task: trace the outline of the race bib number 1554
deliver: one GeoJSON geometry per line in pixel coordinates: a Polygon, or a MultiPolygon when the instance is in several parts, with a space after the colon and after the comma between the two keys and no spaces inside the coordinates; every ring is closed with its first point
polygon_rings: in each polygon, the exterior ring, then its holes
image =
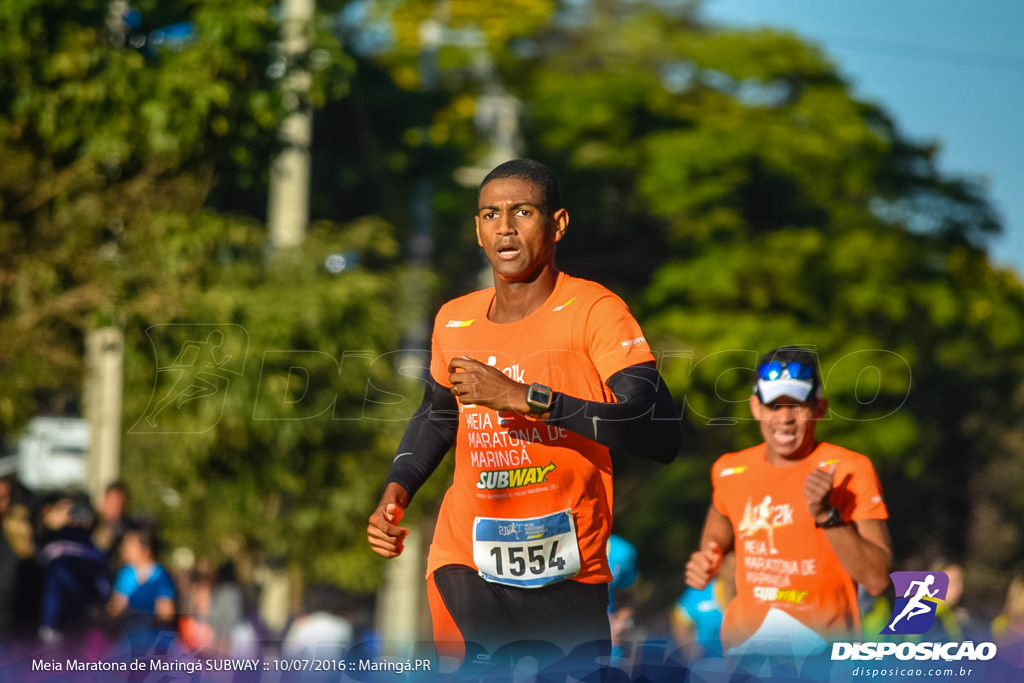
{"type": "Polygon", "coordinates": [[[546,516],[526,519],[476,518],[473,531],[474,560],[479,573],[485,580],[506,585],[528,588],[539,587],[569,578],[579,573],[581,565],[574,520],[570,509],[546,516]]]}

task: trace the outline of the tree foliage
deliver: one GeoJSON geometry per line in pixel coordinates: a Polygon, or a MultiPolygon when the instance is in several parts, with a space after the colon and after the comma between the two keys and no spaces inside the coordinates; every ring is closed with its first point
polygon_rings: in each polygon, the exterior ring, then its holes
{"type": "Polygon", "coordinates": [[[299,254],[268,260],[260,206],[238,206],[238,198],[265,185],[269,158],[280,146],[276,130],[289,109],[280,75],[299,67],[313,75],[308,96],[313,106],[345,94],[352,63],[321,21],[306,53],[286,57],[277,46],[280,25],[271,3],[140,3],[141,22],[128,24],[105,3],[29,2],[6,4],[0,16],[5,40],[0,50],[0,231],[4,247],[0,263],[0,371],[6,379],[0,400],[0,422],[8,436],[50,397],[78,397],[83,377],[83,338],[92,327],[113,324],[126,330],[125,430],[121,463],[140,512],[157,514],[171,540],[214,555],[225,536],[247,539],[307,570],[307,575],[368,586],[367,557],[354,552],[353,534],[386,464],[375,457],[393,447],[390,406],[367,411],[378,419],[318,420],[287,414],[321,400],[342,416],[373,402],[370,380],[401,387],[386,356],[370,373],[343,374],[321,363],[309,370],[309,395],[288,399],[289,379],[312,350],[341,362],[345,353],[396,349],[410,313],[394,283],[402,276],[414,287],[430,288],[429,277],[397,266],[399,251],[391,226],[370,216],[346,225],[326,222],[315,230],[299,254]],[[176,387],[174,359],[194,331],[219,331],[234,362],[176,387]],[[191,32],[177,44],[152,45],[160,27],[173,21],[188,21],[191,32]],[[332,276],[323,266],[330,254],[344,254],[360,266],[332,276]],[[258,392],[282,391],[264,402],[270,412],[255,420],[258,392]],[[211,400],[189,398],[210,381],[219,383],[211,400]],[[341,571],[353,561],[365,570],[341,571]],[[171,404],[160,403],[173,390],[171,404]]]}
{"type": "MultiPolygon", "coordinates": [[[[286,112],[279,81],[271,75],[278,26],[269,3],[165,3],[141,2],[142,23],[133,29],[105,2],[52,2],[8,2],[0,12],[0,31],[5,37],[0,52],[0,207],[0,240],[5,246],[0,264],[0,317],[6,342],[0,352],[0,368],[12,378],[0,400],[0,423],[9,426],[22,422],[34,407],[33,395],[43,389],[72,394],[80,382],[81,330],[100,322],[121,322],[128,313],[173,307],[177,289],[201,280],[208,264],[192,259],[206,243],[222,241],[232,218],[207,211],[206,199],[217,185],[264,184],[268,156],[278,145],[276,129],[286,112]],[[189,21],[194,29],[186,46],[152,47],[156,21],[189,21]]],[[[321,31],[304,60],[319,64],[310,94],[314,101],[343,93],[348,65],[335,41],[321,31]]]]}
{"type": "MultiPolygon", "coordinates": [[[[424,363],[420,353],[407,358],[397,351],[410,313],[394,283],[401,278],[422,288],[432,286],[428,273],[397,267],[398,245],[389,226],[378,219],[365,219],[341,229],[325,225],[308,236],[300,258],[259,267],[243,261],[221,269],[205,289],[185,298],[178,315],[140,319],[128,327],[134,332],[126,386],[132,387],[126,407],[125,475],[158,494],[150,502],[181,543],[217,555],[224,538],[257,550],[262,558],[284,558],[308,578],[333,581],[355,590],[372,590],[379,576],[364,543],[366,511],[374,505],[405,421],[419,403],[420,382],[397,377],[401,366],[414,379],[424,363]],[[192,342],[203,342],[212,333],[224,339],[216,357],[225,362],[197,379],[177,369],[174,360],[192,342]],[[358,254],[361,266],[333,274],[323,267],[326,259],[336,253],[358,254]],[[213,397],[192,401],[188,398],[206,380],[219,386],[213,397]]],[[[198,256],[203,260],[218,260],[213,249],[198,256]]]]}

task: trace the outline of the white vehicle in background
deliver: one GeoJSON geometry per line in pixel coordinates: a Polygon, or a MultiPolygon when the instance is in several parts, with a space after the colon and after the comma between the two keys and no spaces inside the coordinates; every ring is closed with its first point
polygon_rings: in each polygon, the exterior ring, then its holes
{"type": "Polygon", "coordinates": [[[45,491],[73,487],[84,488],[86,484],[89,443],[89,426],[85,419],[69,417],[50,417],[38,416],[31,419],[16,444],[15,451],[18,479],[25,486],[34,491],[45,491]]]}

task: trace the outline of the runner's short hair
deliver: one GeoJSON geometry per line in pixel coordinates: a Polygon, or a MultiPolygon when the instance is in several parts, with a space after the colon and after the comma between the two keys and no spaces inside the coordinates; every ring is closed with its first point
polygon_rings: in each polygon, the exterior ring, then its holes
{"type": "Polygon", "coordinates": [[[514,159],[503,163],[493,169],[482,181],[478,193],[478,198],[484,187],[493,180],[504,179],[517,179],[532,183],[541,189],[544,206],[540,207],[544,212],[549,214],[562,208],[559,185],[554,172],[547,166],[539,162],[529,159],[514,159]]]}

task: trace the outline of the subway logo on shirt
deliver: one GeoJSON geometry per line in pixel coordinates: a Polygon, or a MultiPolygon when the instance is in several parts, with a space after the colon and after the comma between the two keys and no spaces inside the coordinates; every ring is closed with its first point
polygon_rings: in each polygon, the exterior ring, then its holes
{"type": "Polygon", "coordinates": [[[547,475],[557,468],[552,462],[545,466],[535,466],[505,470],[482,471],[476,485],[477,489],[486,490],[518,488],[534,484],[547,482],[547,475]]]}

